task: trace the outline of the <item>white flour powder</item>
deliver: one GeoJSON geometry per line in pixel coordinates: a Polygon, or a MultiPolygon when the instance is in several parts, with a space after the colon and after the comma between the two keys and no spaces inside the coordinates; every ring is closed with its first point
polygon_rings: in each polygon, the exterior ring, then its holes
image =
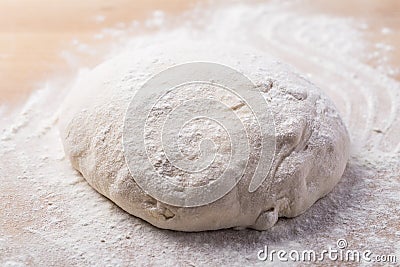
{"type": "MultiPolygon", "coordinates": [[[[266,245],[271,249],[308,249],[321,250],[335,245],[338,238],[345,238],[350,249],[370,250],[377,254],[397,254],[400,259],[399,193],[400,152],[400,85],[381,70],[374,69],[363,62],[367,54],[362,39],[362,32],[357,21],[303,13],[292,3],[276,1],[262,4],[231,4],[205,12],[198,10],[182,17],[177,26],[169,26],[168,17],[150,25],[154,28],[163,27],[162,31],[133,37],[121,37],[121,42],[112,49],[118,53],[175,38],[182,39],[186,36],[212,42],[234,43],[238,46],[251,47],[257,54],[274,57],[293,65],[321,88],[332,98],[342,115],[351,135],[351,157],[341,181],[328,196],[320,200],[301,216],[281,221],[269,231],[259,232],[252,230],[236,231],[230,230],[196,233],[184,233],[159,230],[123,211],[93,190],[78,173],[73,170],[65,157],[56,126],[58,117],[57,112],[71,84],[67,81],[49,81],[43,89],[34,93],[24,106],[1,119],[0,154],[0,265],[11,266],[36,265],[150,265],[207,265],[233,265],[266,264],[257,260],[257,252],[266,245]]],[[[114,32],[131,32],[129,27],[114,32]]],[[[109,30],[100,34],[113,34],[113,29],[109,30]]]]}

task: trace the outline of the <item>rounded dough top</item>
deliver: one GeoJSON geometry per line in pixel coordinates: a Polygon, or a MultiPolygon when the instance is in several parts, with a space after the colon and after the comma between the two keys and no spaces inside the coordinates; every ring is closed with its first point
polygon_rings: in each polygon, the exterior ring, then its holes
{"type": "MultiPolygon", "coordinates": [[[[83,74],[72,89],[64,104],[60,117],[60,129],[65,151],[75,169],[81,173],[92,187],[131,214],[141,218],[160,228],[187,231],[198,231],[237,227],[264,230],[273,226],[280,217],[294,217],[304,212],[316,201],[331,191],[343,174],[349,155],[349,138],[345,127],[333,104],[315,85],[293,72],[289,67],[231,46],[220,47],[215,44],[193,44],[177,51],[178,43],[171,43],[141,48],[118,56],[100,65],[90,72],[83,74]],[[123,136],[125,116],[130,103],[137,92],[151,77],[172,66],[192,61],[213,62],[226,65],[243,73],[261,90],[274,123],[275,150],[267,178],[255,192],[248,191],[252,175],[244,175],[228,193],[212,203],[195,207],[181,207],[167,204],[146,193],[131,175],[137,171],[129,169],[124,155],[123,136]]],[[[163,157],[162,144],[151,138],[145,139],[150,148],[148,160],[162,173],[167,173],[172,181],[187,186],[196,186],[210,183],[220,176],[229,159],[228,154],[230,150],[229,141],[236,133],[229,133],[217,123],[200,119],[187,121],[179,131],[183,135],[181,151],[191,160],[196,160],[196,149],[204,145],[202,149],[215,154],[210,168],[199,174],[187,175],[180,168],[171,169],[171,163],[163,157]],[[198,136],[210,138],[214,143],[200,142],[198,136]]],[[[157,119],[186,97],[190,100],[211,95],[232,104],[231,108],[240,115],[249,138],[248,169],[257,166],[257,145],[260,139],[253,127],[251,111],[246,105],[235,105],[235,98],[224,94],[223,90],[201,87],[194,84],[184,92],[167,94],[156,108],[159,113],[150,113],[149,117],[154,123],[147,134],[161,133],[163,129],[157,119]]],[[[142,180],[153,181],[154,173],[143,171],[142,180]]],[[[143,170],[144,162],[138,161],[136,167],[138,171],[143,170]]],[[[267,125],[272,121],[257,121],[261,125],[267,125]]],[[[234,170],[242,168],[240,161],[234,170]]]]}

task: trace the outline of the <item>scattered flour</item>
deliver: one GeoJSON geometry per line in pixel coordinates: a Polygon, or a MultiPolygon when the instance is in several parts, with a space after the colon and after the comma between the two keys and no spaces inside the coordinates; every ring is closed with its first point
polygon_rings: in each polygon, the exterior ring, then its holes
{"type": "Polygon", "coordinates": [[[356,21],[326,16],[305,14],[289,2],[271,1],[267,3],[222,5],[212,11],[196,10],[181,17],[180,26],[169,25],[167,17],[162,31],[128,37],[130,32],[136,32],[143,24],[124,29],[108,29],[99,34],[120,36],[119,42],[111,48],[110,57],[127,49],[135,49],[162,42],[167,38],[187,36],[250,46],[259,54],[270,55],[294,66],[302,73],[308,73],[311,80],[333,99],[343,118],[351,136],[351,156],[343,177],[333,191],[310,208],[305,214],[293,219],[280,220],[270,231],[259,232],[252,230],[236,231],[230,230],[196,233],[183,233],[160,230],[124,212],[92,189],[79,174],[72,169],[64,155],[57,128],[58,110],[71,85],[69,81],[51,81],[40,91],[35,92],[24,106],[1,119],[0,160],[0,265],[71,265],[177,265],[207,266],[214,265],[266,265],[257,260],[257,252],[266,245],[273,249],[308,249],[321,250],[334,245],[339,238],[346,238],[350,249],[369,249],[376,254],[396,254],[400,258],[399,226],[400,184],[400,85],[383,70],[377,70],[364,63],[367,53],[356,21]]]}

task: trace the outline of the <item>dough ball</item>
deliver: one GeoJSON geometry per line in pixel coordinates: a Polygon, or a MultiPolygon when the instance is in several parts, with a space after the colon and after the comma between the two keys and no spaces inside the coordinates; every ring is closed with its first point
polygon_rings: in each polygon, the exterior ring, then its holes
{"type": "MultiPolygon", "coordinates": [[[[349,137],[343,122],[331,101],[313,84],[295,73],[288,67],[245,49],[211,44],[193,43],[183,48],[177,41],[167,44],[139,47],[134,51],[128,51],[100,65],[90,72],[82,74],[67,97],[60,116],[60,130],[65,151],[73,167],[80,172],[91,186],[129,213],[161,228],[184,231],[201,231],[235,227],[264,230],[273,226],[280,217],[294,217],[306,211],[311,205],[331,191],[343,174],[349,155],[349,137]],[[181,145],[179,149],[187,163],[211,155],[211,163],[203,170],[189,174],[173,165],[163,153],[163,146],[156,137],[163,131],[162,121],[158,121],[186,98],[190,100],[198,98],[222,101],[239,115],[249,140],[244,145],[249,148],[247,166],[240,161],[235,162],[231,174],[236,175],[243,167],[247,170],[228,193],[210,203],[197,206],[182,206],[168,204],[154,197],[137,183],[138,179],[152,182],[156,175],[165,175],[174,183],[190,187],[203,186],[215,182],[230,162],[229,154],[236,143],[229,141],[241,133],[230,133],[217,122],[205,119],[191,120],[177,129],[181,145]],[[175,65],[193,61],[212,62],[226,65],[243,73],[262,91],[262,95],[268,106],[267,111],[273,120],[255,120],[251,109],[236,96],[226,91],[193,84],[183,92],[173,90],[164,95],[162,101],[154,107],[153,112],[144,111],[137,120],[148,120],[151,124],[144,133],[147,147],[147,159],[155,169],[146,169],[143,160],[138,160],[136,166],[128,166],[125,153],[138,153],[125,150],[123,137],[125,117],[131,101],[141,101],[134,98],[140,89],[151,77],[175,65]],[[270,168],[265,172],[266,180],[253,192],[249,191],[252,175],[261,156],[259,148],[261,139],[256,130],[274,123],[274,147],[270,168]],[[133,177],[132,173],[142,173],[141,177],[133,177]]],[[[171,192],[170,196],[190,199],[190,192],[171,192]]],[[[143,136],[138,135],[138,140],[142,140],[143,136]]]]}

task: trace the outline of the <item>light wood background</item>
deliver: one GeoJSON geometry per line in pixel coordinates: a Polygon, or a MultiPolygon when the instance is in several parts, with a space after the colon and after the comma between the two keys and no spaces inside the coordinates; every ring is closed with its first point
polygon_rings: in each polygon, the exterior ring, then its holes
{"type": "Polygon", "coordinates": [[[129,22],[135,20],[141,20],[149,16],[153,10],[159,9],[169,13],[177,13],[192,7],[195,1],[179,0],[151,0],[141,1],[119,0],[114,1],[100,0],[86,0],[82,1],[72,0],[26,0],[20,1],[0,0],[0,103],[25,99],[29,93],[35,88],[35,83],[44,80],[53,73],[62,71],[65,66],[65,62],[60,56],[60,50],[74,39],[87,42],[93,41],[92,36],[103,28],[111,27],[120,22],[129,22]]]}
{"type": "MultiPolygon", "coordinates": [[[[94,42],[92,36],[103,28],[115,26],[118,22],[129,22],[146,18],[154,9],[160,9],[170,14],[176,14],[190,8],[198,1],[192,0],[150,0],[142,1],[118,0],[114,1],[100,0],[87,0],[83,1],[71,0],[26,0],[20,1],[0,0],[0,105],[6,103],[12,103],[26,99],[30,92],[37,87],[36,83],[45,80],[53,74],[62,72],[66,67],[65,60],[60,57],[60,51],[64,48],[74,39],[89,42],[94,42]]],[[[371,27],[369,28],[371,44],[381,41],[400,49],[400,0],[358,0],[336,1],[307,0],[309,12],[332,13],[342,16],[353,16],[366,21],[371,27]],[[388,27],[394,30],[390,35],[381,35],[381,27],[388,27]]],[[[400,67],[400,54],[398,49],[392,52],[389,64],[400,67]]],[[[94,59],[81,59],[92,63],[94,59]]],[[[395,77],[400,80],[400,74],[395,77]]],[[[373,66],[376,62],[370,61],[373,66]]]]}

